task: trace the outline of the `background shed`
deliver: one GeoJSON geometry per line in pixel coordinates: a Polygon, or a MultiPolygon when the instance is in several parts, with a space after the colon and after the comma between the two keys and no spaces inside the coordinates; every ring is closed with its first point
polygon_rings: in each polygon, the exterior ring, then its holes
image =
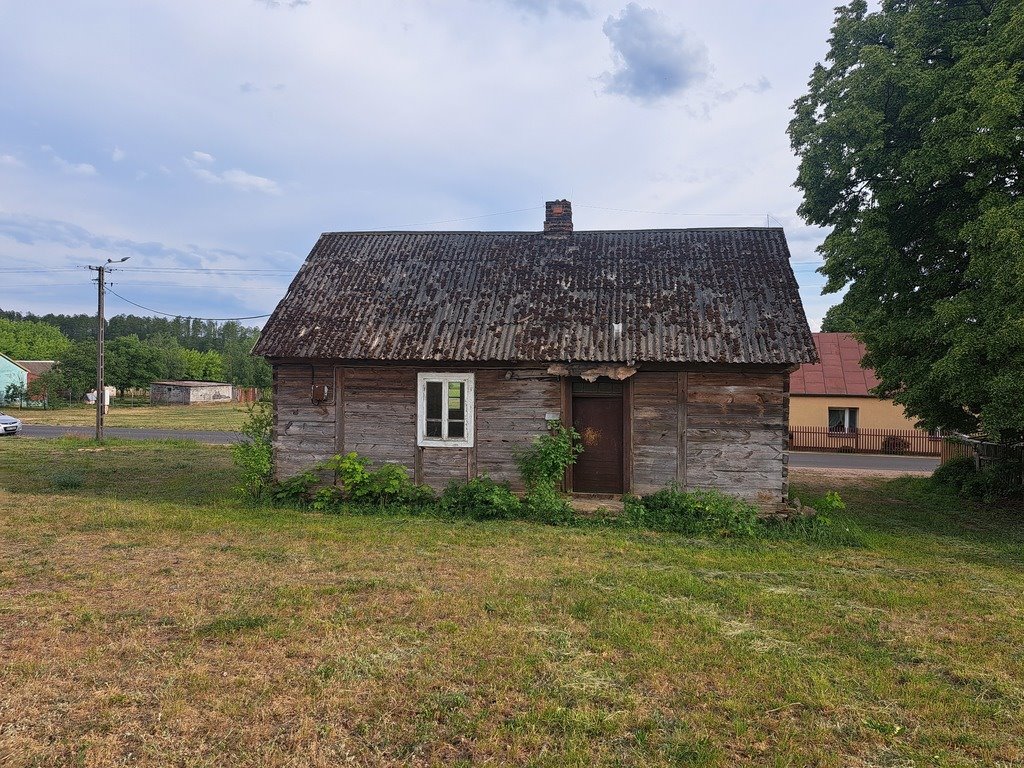
{"type": "Polygon", "coordinates": [[[150,391],[150,402],[156,404],[196,404],[220,402],[230,402],[233,398],[233,391],[231,383],[198,381],[156,381],[151,384],[150,391]]]}

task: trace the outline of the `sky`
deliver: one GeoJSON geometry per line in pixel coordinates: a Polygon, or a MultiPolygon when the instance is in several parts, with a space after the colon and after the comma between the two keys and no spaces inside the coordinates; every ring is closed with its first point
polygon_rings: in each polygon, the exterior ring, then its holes
{"type": "Polygon", "coordinates": [[[782,225],[786,232],[807,315],[814,331],[836,295],[822,296],[816,249],[826,233],[798,218],[797,164],[785,133],[794,100],[804,93],[812,68],[826,54],[833,4],[816,0],[607,0],[221,0],[0,2],[0,309],[38,313],[95,313],[96,289],[85,266],[130,257],[110,278],[106,314],[159,312],[209,318],[253,317],[270,313],[321,232],[349,230],[541,230],[545,200],[570,199],[577,230],[782,225]]]}

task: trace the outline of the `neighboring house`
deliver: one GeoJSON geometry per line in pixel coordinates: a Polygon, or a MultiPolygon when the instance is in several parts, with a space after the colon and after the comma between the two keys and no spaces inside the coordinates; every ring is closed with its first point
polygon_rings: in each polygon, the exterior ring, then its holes
{"type": "Polygon", "coordinates": [[[56,361],[48,360],[20,360],[16,363],[27,371],[27,383],[30,384],[41,376],[49,372],[56,365],[56,361]]]}
{"type": "Polygon", "coordinates": [[[26,388],[28,383],[28,371],[24,366],[8,357],[0,353],[0,402],[4,401],[8,386],[13,385],[17,385],[22,388],[26,388]]]}
{"type": "Polygon", "coordinates": [[[878,381],[872,369],[861,367],[861,360],[866,351],[864,345],[848,333],[814,333],[814,339],[820,362],[803,364],[790,376],[790,424],[794,427],[826,427],[835,432],[850,432],[860,429],[884,429],[915,430],[915,421],[906,416],[902,407],[890,400],[871,394],[878,381]]]}
{"type": "Polygon", "coordinates": [[[284,479],[336,453],[356,451],[375,461],[404,465],[416,481],[436,487],[485,473],[522,489],[514,456],[558,420],[574,426],[582,435],[585,450],[567,477],[567,489],[579,493],[647,493],[674,483],[686,488],[715,488],[766,504],[781,502],[787,493],[788,374],[816,356],[781,228],[744,228],[574,232],[569,201],[547,202],[544,232],[355,232],[322,234],[265,327],[253,353],[267,357],[273,368],[275,475],[284,479]]]}
{"type": "Polygon", "coordinates": [[[150,402],[156,404],[201,404],[219,402],[230,402],[233,398],[233,388],[230,383],[197,381],[156,381],[151,384],[150,391],[150,402]]]}

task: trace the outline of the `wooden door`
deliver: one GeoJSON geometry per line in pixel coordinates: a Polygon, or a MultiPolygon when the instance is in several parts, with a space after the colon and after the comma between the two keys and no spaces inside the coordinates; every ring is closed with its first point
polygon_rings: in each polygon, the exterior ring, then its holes
{"type": "Polygon", "coordinates": [[[573,468],[573,490],[577,492],[618,494],[624,491],[623,476],[624,455],[623,426],[623,401],[621,384],[615,382],[614,392],[586,391],[592,388],[585,382],[579,382],[580,386],[573,385],[572,416],[573,426],[581,436],[584,449],[573,468]]]}

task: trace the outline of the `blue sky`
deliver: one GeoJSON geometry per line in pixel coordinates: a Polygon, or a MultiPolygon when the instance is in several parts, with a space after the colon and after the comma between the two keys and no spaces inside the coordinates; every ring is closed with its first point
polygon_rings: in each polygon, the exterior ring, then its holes
{"type": "MultiPolygon", "coordinates": [[[[381,229],[540,230],[545,199],[571,198],[577,229],[764,225],[768,213],[786,228],[807,313],[814,329],[836,296],[821,297],[815,249],[825,234],[797,218],[796,164],[785,133],[791,104],[826,51],[833,4],[806,0],[626,3],[621,0],[258,0],[22,3],[0,0],[0,71],[5,72],[0,120],[0,308],[36,312],[95,312],[95,290],[83,265],[131,255],[123,271],[112,274],[113,290],[130,301],[165,312],[220,318],[270,313],[321,231],[381,229]]],[[[141,311],[111,295],[107,313],[141,311]]]]}

